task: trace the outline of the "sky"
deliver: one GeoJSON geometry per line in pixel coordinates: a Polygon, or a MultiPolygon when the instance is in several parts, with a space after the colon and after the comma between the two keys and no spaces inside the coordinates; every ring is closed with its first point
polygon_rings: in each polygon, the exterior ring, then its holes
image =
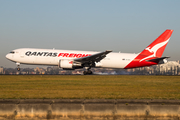
{"type": "MultiPolygon", "coordinates": [[[[163,56],[170,56],[170,60],[180,60],[179,48],[180,42],[180,0],[151,0],[147,1],[143,0],[0,0],[0,66],[7,67],[16,67],[15,63],[10,61],[5,58],[5,55],[14,49],[21,48],[49,48],[73,50],[103,51],[108,50],[112,50],[113,52],[134,53],[139,53],[152,42],[162,33],[167,29],[173,29],[174,31],[170,40],[164,52],[163,56]]],[[[27,68],[31,66],[23,66],[27,68]]]]}

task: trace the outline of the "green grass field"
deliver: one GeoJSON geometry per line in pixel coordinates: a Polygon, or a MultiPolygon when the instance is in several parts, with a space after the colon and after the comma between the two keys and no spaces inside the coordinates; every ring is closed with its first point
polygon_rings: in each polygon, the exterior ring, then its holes
{"type": "Polygon", "coordinates": [[[45,98],[50,99],[67,99],[65,98],[74,99],[180,99],[180,76],[148,76],[126,75],[91,75],[89,76],[77,75],[23,75],[0,75],[0,99],[20,99],[24,98],[29,99],[36,99],[40,98],[41,99],[45,98]]]}

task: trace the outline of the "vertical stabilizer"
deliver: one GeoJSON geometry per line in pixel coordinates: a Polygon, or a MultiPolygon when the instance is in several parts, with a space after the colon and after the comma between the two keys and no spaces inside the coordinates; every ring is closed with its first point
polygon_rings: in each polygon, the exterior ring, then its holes
{"type": "Polygon", "coordinates": [[[142,55],[149,56],[153,55],[153,57],[161,57],[168,42],[170,38],[173,31],[174,30],[167,30],[163,33],[154,41],[139,54],[142,55]]]}
{"type": "Polygon", "coordinates": [[[139,54],[138,54],[136,58],[129,63],[125,68],[131,68],[138,67],[149,66],[158,64],[159,61],[157,61],[159,57],[160,59],[162,55],[169,40],[173,31],[174,30],[170,30],[168,29],[164,32],[155,40],[147,47],[139,54]],[[156,62],[151,61],[151,59],[156,59],[156,62]]]}

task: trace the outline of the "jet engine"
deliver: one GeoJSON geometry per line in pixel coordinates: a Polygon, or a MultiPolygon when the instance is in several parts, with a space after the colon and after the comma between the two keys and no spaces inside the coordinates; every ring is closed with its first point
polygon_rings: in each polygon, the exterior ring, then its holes
{"type": "Polygon", "coordinates": [[[63,59],[59,60],[59,67],[64,69],[65,70],[73,70],[78,68],[82,68],[82,67],[81,63],[77,63],[70,59],[63,59]]]}

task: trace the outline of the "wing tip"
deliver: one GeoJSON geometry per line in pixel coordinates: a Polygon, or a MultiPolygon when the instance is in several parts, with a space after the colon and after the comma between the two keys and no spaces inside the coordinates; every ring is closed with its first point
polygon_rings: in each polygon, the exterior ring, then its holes
{"type": "Polygon", "coordinates": [[[112,50],[106,50],[106,52],[112,52],[112,50]]]}

